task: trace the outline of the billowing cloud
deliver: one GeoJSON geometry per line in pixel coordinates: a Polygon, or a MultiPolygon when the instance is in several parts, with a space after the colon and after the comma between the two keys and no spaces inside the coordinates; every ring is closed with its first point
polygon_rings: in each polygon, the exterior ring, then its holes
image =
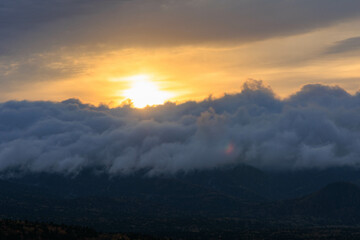
{"type": "Polygon", "coordinates": [[[264,169],[286,170],[291,169],[324,168],[336,166],[349,166],[358,167],[360,163],[360,95],[351,95],[339,87],[332,87],[321,85],[307,85],[294,95],[284,100],[277,99],[271,90],[263,86],[260,81],[246,82],[241,93],[234,95],[227,95],[218,99],[208,99],[201,102],[188,102],[178,105],[170,103],[141,110],[125,106],[111,109],[105,106],[94,107],[73,99],[62,102],[45,102],[11,101],[0,104],[0,172],[4,175],[11,173],[52,172],[67,174],[75,174],[84,170],[102,171],[111,174],[126,174],[141,170],[153,174],[165,174],[198,169],[205,169],[232,164],[247,164],[264,169]]]}

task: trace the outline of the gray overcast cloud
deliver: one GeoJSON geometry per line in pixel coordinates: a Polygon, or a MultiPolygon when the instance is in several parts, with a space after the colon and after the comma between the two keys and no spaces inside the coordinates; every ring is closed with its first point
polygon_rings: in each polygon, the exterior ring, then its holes
{"type": "Polygon", "coordinates": [[[196,0],[174,1],[169,0],[97,1],[68,0],[64,1],[56,1],[26,0],[16,1],[4,0],[0,6],[1,43],[0,49],[4,55],[13,51],[38,51],[53,47],[90,46],[101,44],[112,46],[155,46],[182,45],[204,43],[244,42],[302,33],[341,22],[359,16],[360,2],[356,0],[274,0],[270,1],[266,0],[196,0]]]}

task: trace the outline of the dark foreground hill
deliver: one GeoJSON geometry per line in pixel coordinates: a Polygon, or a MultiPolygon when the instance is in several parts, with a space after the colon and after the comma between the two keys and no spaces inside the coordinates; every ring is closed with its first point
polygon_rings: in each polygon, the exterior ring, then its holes
{"type": "Polygon", "coordinates": [[[317,226],[340,225],[355,226],[360,225],[360,188],[355,184],[344,182],[337,182],[328,185],[320,190],[300,198],[288,200],[260,204],[252,210],[253,216],[256,216],[266,218],[270,221],[281,221],[286,224],[294,226],[317,226]]]}
{"type": "Polygon", "coordinates": [[[3,240],[152,240],[159,239],[154,237],[136,234],[127,234],[113,233],[115,234],[101,233],[97,232],[91,228],[74,226],[60,225],[49,223],[40,223],[25,221],[4,220],[0,220],[0,239],[3,240]]]}
{"type": "Polygon", "coordinates": [[[321,190],[305,197],[295,201],[294,206],[294,210],[296,214],[302,214],[316,216],[320,216],[325,218],[337,220],[342,223],[355,224],[360,221],[360,190],[358,186],[354,184],[343,182],[338,182],[330,184],[321,190]]]}
{"type": "Polygon", "coordinates": [[[0,220],[0,239],[3,240],[148,240],[193,239],[231,239],[254,240],[275,240],[288,239],[297,240],[353,240],[360,239],[360,228],[344,227],[333,227],[290,229],[254,229],[250,230],[244,229],[240,229],[236,232],[223,232],[213,233],[209,232],[197,233],[190,233],[186,235],[175,235],[171,237],[156,237],[145,235],[130,233],[101,233],[87,227],[61,225],[50,223],[41,223],[16,220],[0,220]]]}
{"type": "Polygon", "coordinates": [[[131,232],[163,237],[168,236],[172,237],[195,238],[199,236],[216,239],[220,236],[231,239],[238,234],[246,235],[246,231],[253,233],[265,234],[267,230],[286,229],[293,231],[301,229],[326,229],[330,226],[339,226],[354,229],[360,225],[360,191],[357,185],[360,175],[357,170],[347,169],[331,169],[324,171],[312,171],[288,173],[268,173],[246,166],[239,166],[230,168],[215,169],[208,171],[195,172],[173,176],[147,177],[139,173],[130,176],[116,177],[86,173],[73,177],[40,174],[0,180],[0,219],[16,219],[72,225],[86,226],[102,232],[131,232]]]}

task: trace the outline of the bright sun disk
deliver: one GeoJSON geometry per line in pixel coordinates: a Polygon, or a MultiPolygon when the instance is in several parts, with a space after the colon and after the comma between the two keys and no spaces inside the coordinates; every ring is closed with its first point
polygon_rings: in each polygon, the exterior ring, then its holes
{"type": "Polygon", "coordinates": [[[156,83],[153,81],[151,81],[151,77],[148,75],[137,75],[128,77],[124,80],[131,82],[131,88],[124,90],[122,95],[127,98],[131,100],[135,108],[143,108],[147,106],[157,105],[165,103],[172,95],[171,93],[164,91],[160,90],[156,83]]]}

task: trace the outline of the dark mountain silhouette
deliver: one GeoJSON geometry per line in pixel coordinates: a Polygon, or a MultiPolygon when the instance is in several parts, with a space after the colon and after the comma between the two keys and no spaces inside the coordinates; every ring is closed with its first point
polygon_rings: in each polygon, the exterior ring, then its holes
{"type": "Polygon", "coordinates": [[[235,167],[231,166],[203,171],[196,171],[185,174],[180,174],[176,177],[183,181],[196,184],[208,188],[213,189],[216,191],[247,201],[263,201],[267,199],[270,186],[270,176],[256,168],[244,165],[240,165],[235,167]]]}
{"type": "Polygon", "coordinates": [[[334,220],[343,223],[358,223],[360,219],[360,188],[356,185],[351,183],[343,182],[336,182],[328,185],[324,188],[316,192],[305,197],[295,201],[294,204],[295,210],[293,211],[297,214],[312,215],[310,216],[321,217],[334,220]]]}
{"type": "Polygon", "coordinates": [[[360,225],[360,191],[356,184],[359,178],[359,171],[350,169],[330,169],[322,171],[308,171],[288,173],[266,172],[247,166],[242,165],[203,171],[197,171],[169,176],[149,177],[140,172],[126,176],[110,177],[106,175],[86,172],[74,177],[51,174],[35,174],[0,180],[0,218],[25,219],[34,221],[51,222],[87,226],[103,231],[134,232],[167,236],[174,233],[205,232],[233,231],[240,228],[252,229],[285,227],[326,226],[330,224],[354,226],[360,225]]]}
{"type": "Polygon", "coordinates": [[[95,174],[89,171],[85,171],[76,176],[71,177],[55,174],[31,174],[21,177],[8,179],[7,181],[25,186],[34,186],[42,189],[52,195],[70,198],[93,196],[97,196],[110,197],[128,195],[144,195],[148,196],[171,195],[191,195],[208,192],[216,192],[241,199],[245,201],[282,200],[301,197],[319,190],[328,184],[341,181],[350,182],[360,184],[360,170],[349,168],[332,168],[324,170],[290,171],[292,172],[265,172],[250,166],[242,165],[238,165],[199,171],[195,171],[173,175],[147,177],[144,172],[137,172],[130,175],[122,176],[109,176],[105,174],[95,174]]]}

